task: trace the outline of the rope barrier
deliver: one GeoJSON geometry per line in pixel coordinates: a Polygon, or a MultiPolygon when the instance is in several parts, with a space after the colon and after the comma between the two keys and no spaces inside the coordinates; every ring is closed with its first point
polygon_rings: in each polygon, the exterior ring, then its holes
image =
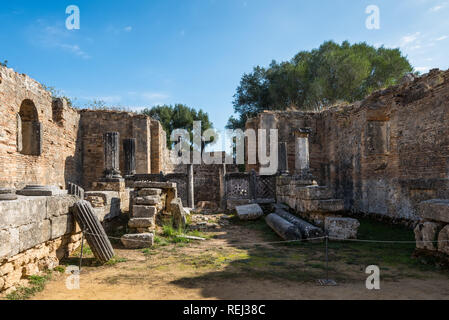
{"type": "MultiPolygon", "coordinates": [[[[389,240],[376,240],[354,239],[345,239],[333,237],[327,237],[329,240],[336,241],[358,242],[369,243],[391,243],[404,244],[427,243],[438,243],[449,242],[449,240],[443,240],[429,241],[425,240],[419,241],[411,241],[389,240]]],[[[275,244],[282,244],[299,242],[307,242],[326,239],[326,236],[322,236],[324,237],[319,237],[295,240],[272,241],[266,242],[245,242],[231,243],[237,245],[252,245],[275,244]]],[[[127,239],[127,241],[142,242],[148,242],[147,240],[127,239]]],[[[83,233],[98,237],[102,237],[102,235],[91,233],[84,231],[83,233]]],[[[109,239],[120,240],[122,239],[118,237],[107,236],[109,239]]]]}

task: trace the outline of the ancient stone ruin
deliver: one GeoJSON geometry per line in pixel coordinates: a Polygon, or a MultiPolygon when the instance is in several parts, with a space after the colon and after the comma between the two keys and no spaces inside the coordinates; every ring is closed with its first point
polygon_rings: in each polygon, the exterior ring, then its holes
{"type": "Polygon", "coordinates": [[[199,212],[210,210],[236,211],[241,219],[255,219],[265,217],[267,224],[282,238],[289,240],[320,238],[325,235],[340,240],[357,238],[358,215],[414,226],[418,249],[449,256],[449,177],[449,72],[436,70],[418,78],[407,76],[401,84],[374,93],[362,101],[349,105],[334,106],[319,112],[279,111],[262,113],[247,122],[247,129],[279,129],[279,165],[277,174],[263,176],[258,165],[247,163],[245,172],[239,172],[236,165],[173,165],[169,158],[165,132],[159,122],[143,114],[101,110],[77,110],[69,106],[65,100],[54,98],[37,81],[6,67],[0,67],[0,291],[11,290],[27,282],[28,278],[47,268],[51,269],[80,246],[83,233],[87,233],[74,219],[73,208],[83,199],[104,227],[116,218],[127,217],[127,232],[120,240],[126,248],[145,248],[151,246],[160,221],[169,219],[175,227],[183,227],[190,211],[199,212]]]}

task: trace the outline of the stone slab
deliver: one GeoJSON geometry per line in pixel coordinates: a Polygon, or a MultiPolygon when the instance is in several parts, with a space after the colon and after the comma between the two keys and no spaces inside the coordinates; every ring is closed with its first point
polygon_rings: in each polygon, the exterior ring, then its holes
{"type": "Polygon", "coordinates": [[[153,218],[157,213],[157,208],[154,206],[148,206],[134,205],[133,208],[133,217],[136,218],[153,218]]]}
{"type": "Polygon", "coordinates": [[[227,210],[235,210],[236,207],[239,206],[250,204],[253,202],[251,199],[227,199],[226,202],[226,206],[227,210]]]}
{"type": "Polygon", "coordinates": [[[96,191],[107,191],[124,192],[126,187],[124,179],[116,179],[119,181],[103,181],[93,182],[92,185],[92,189],[96,191]]]}
{"type": "Polygon", "coordinates": [[[160,196],[162,192],[162,190],[161,189],[151,188],[143,188],[145,189],[138,190],[137,194],[141,197],[152,196],[160,196]]]}
{"type": "Polygon", "coordinates": [[[449,200],[445,199],[433,199],[419,203],[418,208],[418,213],[422,219],[426,219],[435,221],[439,221],[449,223],[449,200]]]}
{"type": "Polygon", "coordinates": [[[422,249],[432,251],[437,251],[437,245],[436,241],[438,240],[438,236],[441,229],[441,224],[433,222],[424,222],[418,224],[414,230],[416,243],[416,249],[422,249]]]}
{"type": "Polygon", "coordinates": [[[134,199],[134,203],[138,205],[147,205],[151,206],[159,204],[161,202],[161,198],[158,196],[146,196],[144,197],[138,197],[134,199]]]}
{"type": "Polygon", "coordinates": [[[317,200],[312,200],[296,199],[296,209],[300,212],[315,212],[332,213],[344,211],[344,200],[342,199],[317,200]]]}
{"type": "Polygon", "coordinates": [[[28,185],[23,189],[16,192],[18,195],[35,197],[33,196],[48,196],[65,195],[67,194],[67,190],[62,190],[60,189],[56,186],[46,186],[32,185],[28,185]]]}
{"type": "Polygon", "coordinates": [[[357,219],[340,217],[325,217],[324,227],[326,232],[329,237],[333,238],[342,239],[342,240],[347,239],[357,239],[357,234],[360,223],[357,219]]]}
{"type": "Polygon", "coordinates": [[[0,195],[5,194],[15,194],[16,192],[16,190],[11,188],[0,188],[0,195]]]}
{"type": "Polygon", "coordinates": [[[155,227],[155,219],[153,218],[133,218],[129,220],[128,226],[131,228],[151,228],[155,227]]]}
{"type": "Polygon", "coordinates": [[[18,198],[19,197],[15,194],[0,194],[0,201],[8,201],[17,200],[18,198]]]}
{"type": "Polygon", "coordinates": [[[154,234],[150,233],[140,233],[138,234],[130,234],[124,235],[121,239],[122,244],[127,248],[132,249],[140,249],[147,248],[153,246],[154,242],[154,234]]]}
{"type": "Polygon", "coordinates": [[[161,182],[143,181],[138,181],[134,183],[134,188],[137,189],[143,188],[158,189],[172,189],[176,188],[176,183],[166,182],[161,182]]]}
{"type": "Polygon", "coordinates": [[[264,215],[263,212],[262,208],[257,204],[248,204],[250,205],[237,206],[236,208],[237,216],[238,216],[240,220],[254,220],[258,219],[264,215]]]}
{"type": "Polygon", "coordinates": [[[438,239],[438,251],[443,253],[447,255],[449,255],[449,225],[447,225],[439,232],[438,239]]]}
{"type": "Polygon", "coordinates": [[[318,186],[309,186],[305,187],[300,187],[296,189],[296,192],[299,199],[312,200],[322,200],[331,199],[332,197],[332,192],[328,187],[318,186]]]}

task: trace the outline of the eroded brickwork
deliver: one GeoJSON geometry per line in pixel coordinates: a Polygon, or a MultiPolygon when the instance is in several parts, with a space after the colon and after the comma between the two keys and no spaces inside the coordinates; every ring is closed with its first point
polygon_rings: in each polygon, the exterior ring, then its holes
{"type": "Polygon", "coordinates": [[[25,75],[16,73],[11,69],[0,66],[0,185],[4,186],[20,188],[27,184],[34,184],[57,185],[65,188],[66,181],[79,182],[81,158],[77,143],[79,132],[79,121],[80,117],[77,111],[69,107],[61,101],[54,101],[49,93],[37,82],[25,75]],[[23,140],[27,134],[25,129],[27,121],[31,117],[35,118],[33,123],[41,123],[41,133],[35,135],[35,139],[30,139],[31,146],[41,145],[40,155],[34,155],[24,154],[19,151],[19,146],[23,146],[23,140]],[[22,105],[29,109],[22,112],[22,120],[20,116],[22,105]]]}
{"type": "Polygon", "coordinates": [[[418,220],[417,206],[421,201],[436,198],[448,198],[449,120],[449,71],[433,70],[428,74],[414,80],[374,93],[362,101],[348,106],[334,107],[321,112],[265,112],[248,122],[247,127],[260,128],[272,127],[279,129],[279,141],[288,143],[289,170],[294,173],[296,152],[294,132],[302,128],[311,128],[310,143],[310,164],[312,172],[320,184],[331,186],[335,198],[344,198],[346,210],[373,215],[385,216],[399,220],[418,220]]]}
{"type": "Polygon", "coordinates": [[[83,167],[83,186],[90,188],[93,182],[97,181],[103,176],[104,166],[104,153],[103,136],[106,131],[119,132],[120,158],[120,169],[123,175],[124,163],[125,159],[123,149],[123,139],[136,138],[136,171],[143,174],[151,172],[152,146],[150,126],[151,128],[151,119],[146,116],[125,112],[81,110],[81,125],[82,133],[81,135],[83,167]]]}

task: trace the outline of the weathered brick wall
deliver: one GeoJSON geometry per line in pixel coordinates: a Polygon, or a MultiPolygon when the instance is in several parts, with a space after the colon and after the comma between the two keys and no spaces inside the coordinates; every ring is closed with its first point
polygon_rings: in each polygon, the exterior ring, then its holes
{"type": "Polygon", "coordinates": [[[294,172],[295,146],[293,132],[298,129],[308,127],[312,129],[310,137],[310,163],[312,171],[320,184],[329,186],[333,189],[335,198],[344,198],[346,209],[356,212],[386,216],[399,220],[414,220],[418,219],[417,205],[420,201],[436,198],[448,198],[449,147],[449,71],[443,72],[435,70],[420,78],[374,93],[362,101],[348,106],[334,107],[319,113],[289,112],[266,112],[251,120],[249,127],[262,127],[266,117],[276,116],[276,126],[279,130],[279,141],[288,143],[289,170],[294,172]]]}
{"type": "MultiPolygon", "coordinates": [[[[8,68],[0,66],[0,186],[4,186],[20,188],[27,184],[39,184],[65,186],[66,181],[79,182],[79,174],[81,162],[79,140],[79,113],[65,104],[53,103],[52,97],[39,83],[25,75],[19,74],[8,68]],[[23,101],[30,101],[35,108],[38,120],[42,126],[42,151],[39,156],[21,154],[18,150],[18,146],[21,142],[17,135],[21,132],[18,117],[23,101]]],[[[35,140],[32,145],[36,146],[35,140]]]]}
{"type": "Polygon", "coordinates": [[[136,144],[136,159],[137,173],[143,174],[151,172],[151,148],[152,144],[151,139],[151,119],[147,116],[126,112],[105,111],[91,110],[83,110],[80,112],[81,116],[83,167],[83,186],[87,188],[91,187],[92,183],[103,177],[104,165],[104,153],[103,136],[105,132],[112,131],[120,132],[120,169],[123,175],[124,165],[123,139],[133,138],[137,139],[136,144]]]}

